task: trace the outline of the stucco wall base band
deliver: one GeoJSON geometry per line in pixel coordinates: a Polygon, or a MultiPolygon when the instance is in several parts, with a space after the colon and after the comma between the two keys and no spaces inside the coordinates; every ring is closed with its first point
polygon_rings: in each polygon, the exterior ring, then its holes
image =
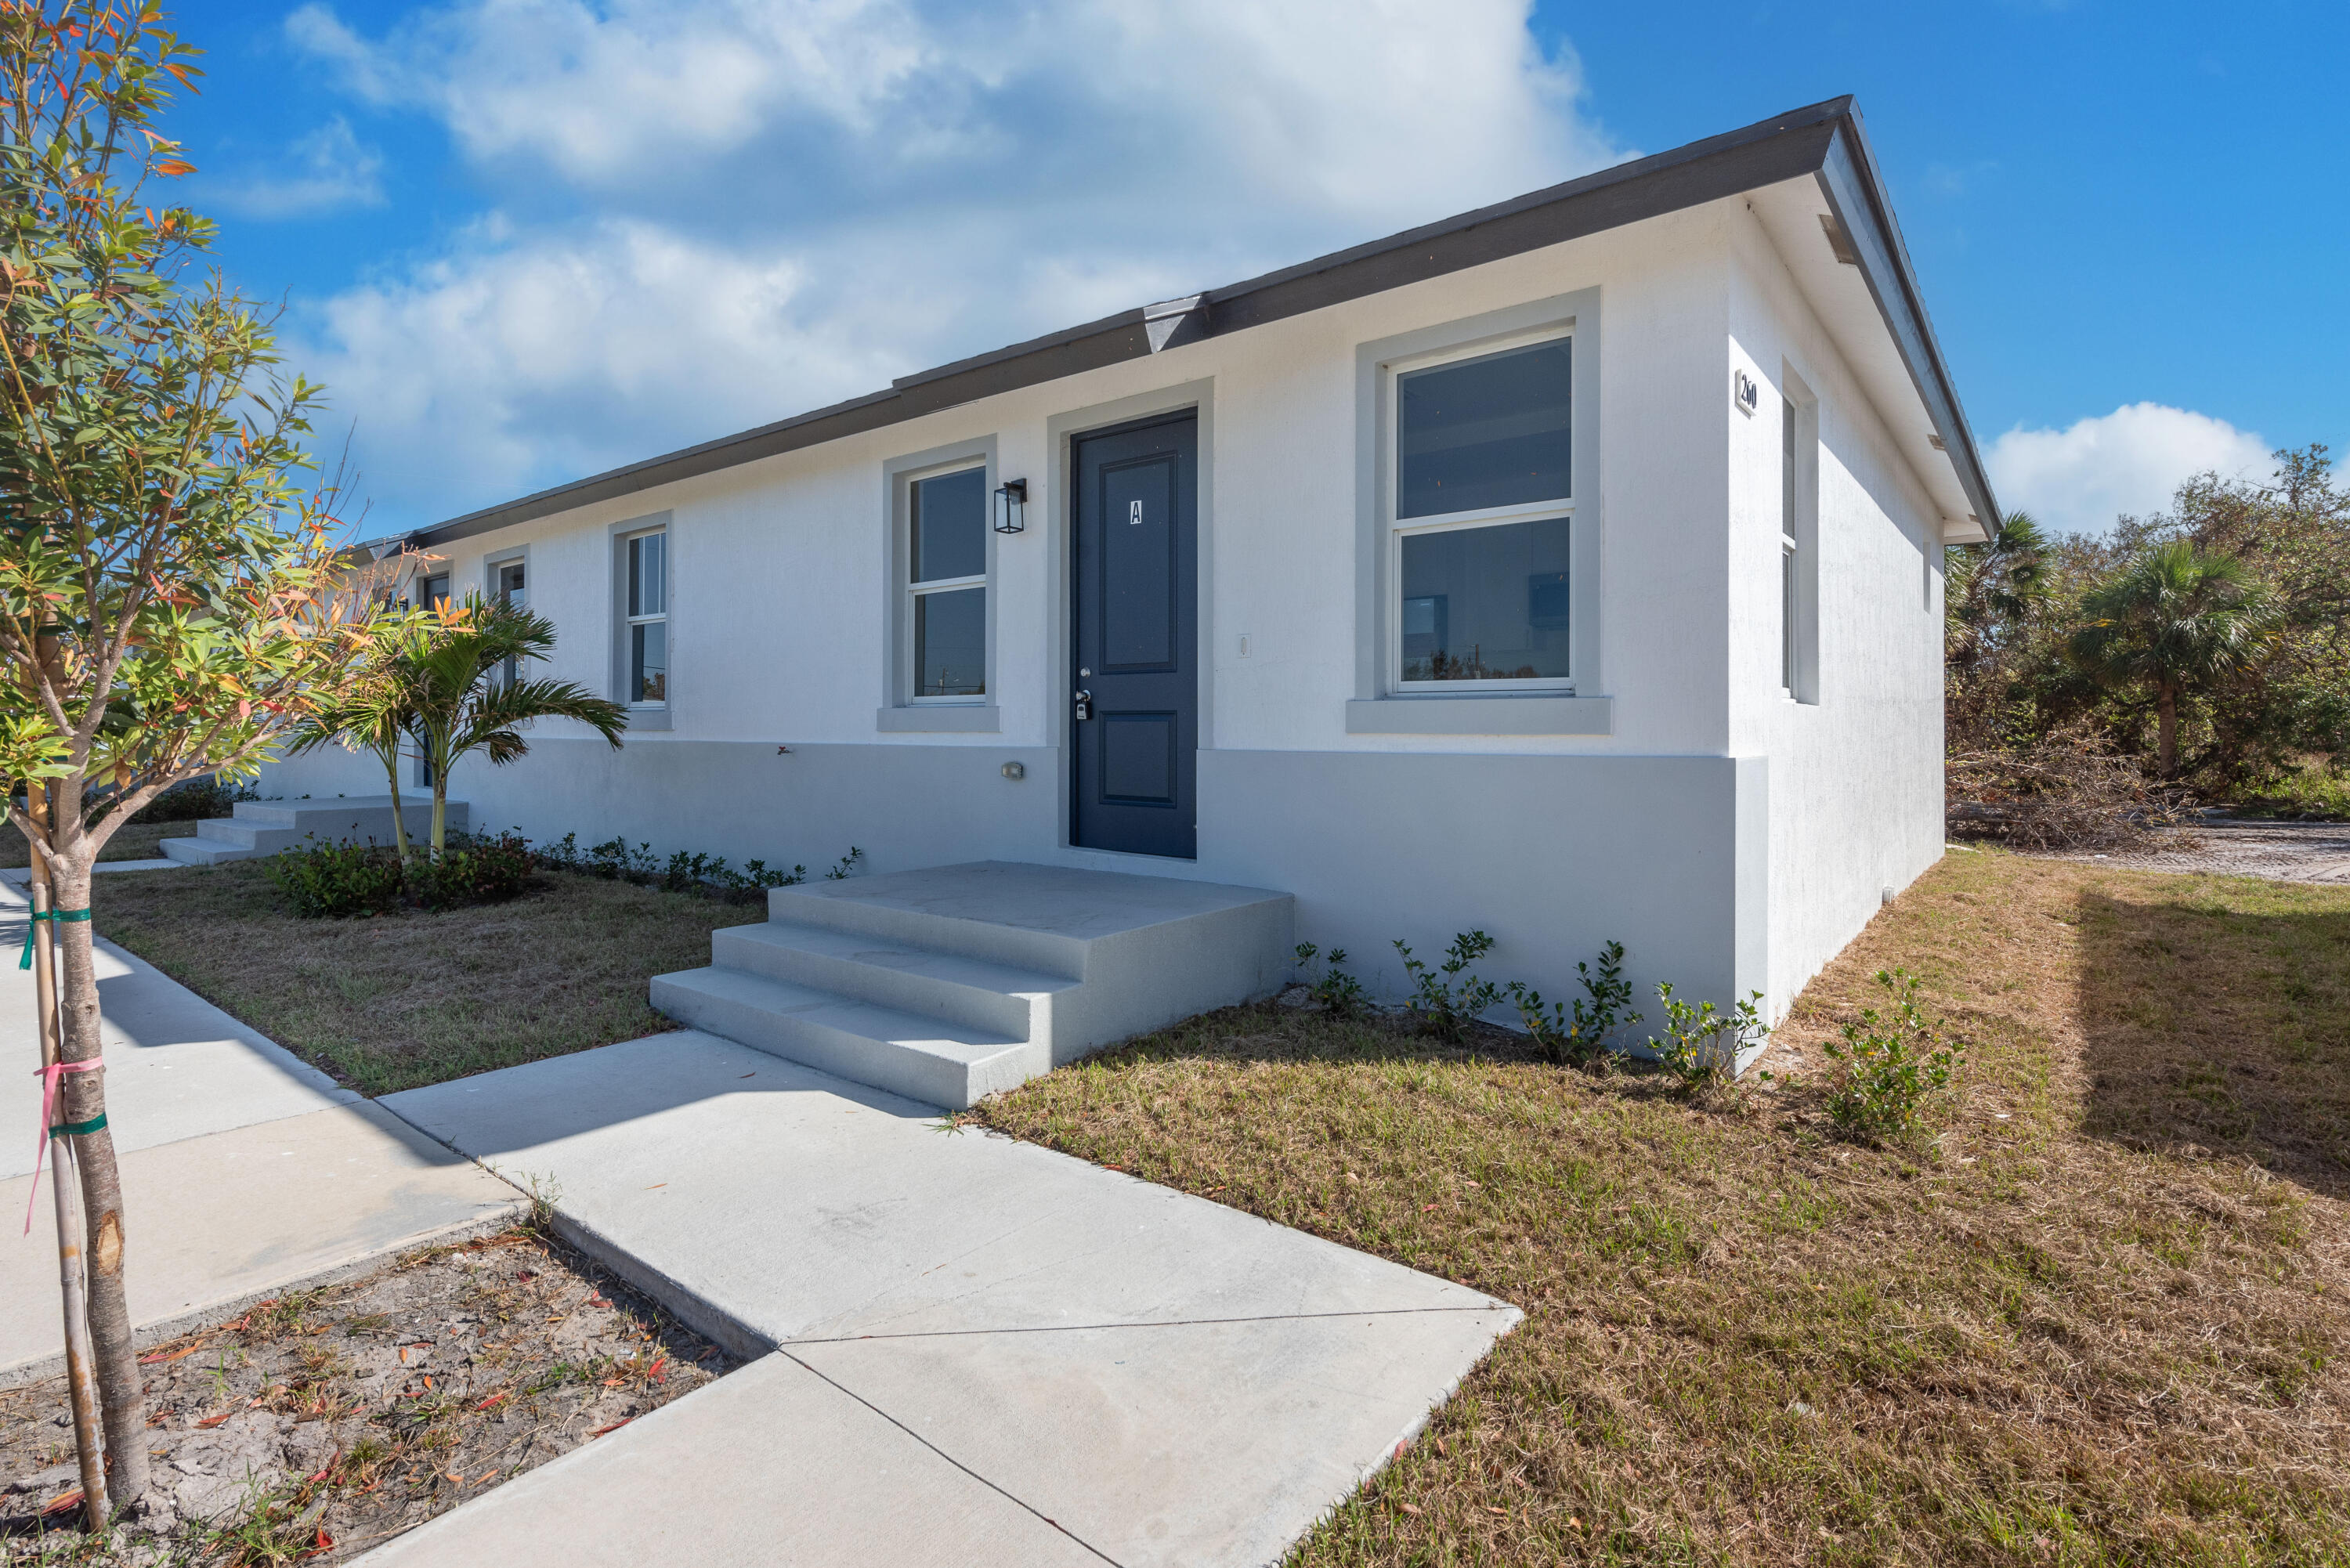
{"type": "MultiPolygon", "coordinates": [[[[1200,858],[1191,862],[1074,850],[1062,842],[1061,753],[1054,748],[946,744],[795,745],[781,755],[773,742],[647,741],[614,753],[598,742],[544,739],[525,761],[504,769],[468,767],[458,780],[484,827],[517,826],[536,841],[576,832],[583,844],[619,835],[663,855],[682,848],[820,868],[857,845],[872,874],[987,859],[1107,868],[1266,888],[1295,895],[1296,939],[1347,949],[1353,971],[1391,1001],[1409,992],[1393,939],[1431,959],[1460,931],[1482,929],[1497,941],[1483,972],[1563,998],[1575,993],[1575,965],[1617,939],[1643,998],[1666,979],[1683,995],[1725,1002],[1767,987],[1767,774],[1762,759],[1210,750],[1199,753],[1200,858]],[[1007,781],[1001,764],[1017,760],[1027,776],[1007,781]]],[[[272,768],[264,787],[289,793],[309,787],[309,759],[272,768]]]]}

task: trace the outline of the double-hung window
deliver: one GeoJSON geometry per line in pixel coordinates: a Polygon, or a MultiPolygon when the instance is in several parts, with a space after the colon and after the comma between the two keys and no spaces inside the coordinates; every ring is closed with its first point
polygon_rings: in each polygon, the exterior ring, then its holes
{"type": "Polygon", "coordinates": [[[970,701],[987,693],[988,494],[984,464],[915,478],[907,485],[907,603],[904,620],[909,639],[910,699],[914,702],[970,701]]]}
{"type": "MultiPolygon", "coordinates": [[[[500,604],[517,609],[527,608],[527,596],[525,561],[519,559],[496,563],[490,567],[494,599],[500,604]]],[[[518,678],[518,660],[511,658],[503,662],[496,681],[500,686],[512,686],[518,678]]]]}
{"type": "Polygon", "coordinates": [[[1573,691],[1571,561],[1573,518],[1572,336],[1555,334],[1534,341],[1472,350],[1393,371],[1388,518],[1391,628],[1388,680],[1397,692],[1573,691]]]}
{"type": "Polygon", "coordinates": [[[1801,489],[1798,474],[1798,409],[1792,398],[1783,397],[1781,607],[1782,627],[1780,687],[1791,698],[1798,689],[1799,545],[1794,534],[1800,505],[1801,489]]]}
{"type": "Polygon", "coordinates": [[[1780,640],[1778,682],[1783,694],[1797,701],[1814,704],[1819,699],[1817,592],[1819,558],[1818,480],[1819,471],[1818,406],[1791,369],[1786,371],[1782,388],[1781,518],[1779,562],[1780,640]]]}
{"type": "Polygon", "coordinates": [[[626,636],[625,657],[627,702],[633,707],[665,707],[671,699],[668,681],[670,629],[666,528],[633,535],[624,541],[626,636]]]}

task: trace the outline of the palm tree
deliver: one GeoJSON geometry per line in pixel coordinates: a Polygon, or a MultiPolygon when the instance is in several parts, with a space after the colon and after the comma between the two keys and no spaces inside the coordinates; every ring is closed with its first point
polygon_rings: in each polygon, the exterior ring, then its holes
{"type": "Polygon", "coordinates": [[[2081,606],[2086,620],[2070,638],[2069,655],[2084,671],[2105,685],[2140,683],[2152,688],[2157,702],[2158,762],[2165,778],[2178,773],[2178,703],[2182,694],[2248,664],[2278,622],[2277,608],[2270,596],[2232,556],[2201,551],[2189,539],[2176,539],[2150,548],[2124,572],[2085,596],[2081,606]]]}
{"type": "Polygon", "coordinates": [[[412,711],[402,665],[422,649],[433,619],[428,613],[385,608],[370,623],[372,636],[366,659],[348,672],[341,690],[303,720],[291,735],[287,753],[295,756],[335,743],[373,754],[386,769],[397,851],[403,867],[411,859],[411,841],[405,832],[400,785],[400,766],[412,711]]]}
{"type": "Polygon", "coordinates": [[[405,730],[429,769],[432,790],[432,851],[436,861],[445,849],[446,795],[450,773],[457,762],[478,750],[494,765],[509,764],[528,752],[522,728],[538,718],[566,718],[586,723],[619,750],[629,720],[625,708],[570,682],[504,677],[504,667],[543,660],[555,646],[552,623],[519,606],[484,600],[476,593],[457,605],[444,600],[423,617],[425,633],[389,661],[400,687],[405,730]]]}

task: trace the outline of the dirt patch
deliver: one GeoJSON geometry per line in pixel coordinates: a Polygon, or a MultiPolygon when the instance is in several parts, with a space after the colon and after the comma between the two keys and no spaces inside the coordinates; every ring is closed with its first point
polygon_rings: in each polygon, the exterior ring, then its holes
{"type": "Polygon", "coordinates": [[[151,1517],[119,1532],[116,1555],[84,1555],[75,1525],[79,1491],[62,1376],[0,1392],[0,1562],[204,1562],[245,1565],[338,1562],[610,1431],[728,1371],[734,1363],[597,1265],[533,1230],[415,1253],[367,1278],[264,1303],[234,1323],[153,1347],[144,1357],[155,1480],[151,1517]]]}
{"type": "Polygon", "coordinates": [[[2280,880],[2350,886],[2350,823],[2295,824],[2221,823],[2150,832],[2140,844],[2103,854],[2074,853],[2047,857],[2106,864],[2117,868],[2251,877],[2280,880]]]}

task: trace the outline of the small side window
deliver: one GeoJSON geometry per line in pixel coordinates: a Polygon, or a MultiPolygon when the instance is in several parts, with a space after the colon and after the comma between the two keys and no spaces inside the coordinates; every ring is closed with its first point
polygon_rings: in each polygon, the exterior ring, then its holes
{"type": "Polygon", "coordinates": [[[1817,609],[1819,535],[1818,523],[1819,408],[1791,369],[1782,380],[1782,433],[1779,610],[1780,614],[1779,690],[1799,703],[1819,701],[1817,609]]]}
{"type": "Polygon", "coordinates": [[[914,479],[906,485],[907,567],[905,621],[910,640],[909,697],[912,701],[968,701],[987,694],[988,546],[986,468],[983,465],[914,479]]]}
{"type": "Polygon", "coordinates": [[[664,707],[671,699],[668,683],[670,625],[665,528],[630,536],[625,541],[626,672],[626,701],[632,706],[664,707]]]}

